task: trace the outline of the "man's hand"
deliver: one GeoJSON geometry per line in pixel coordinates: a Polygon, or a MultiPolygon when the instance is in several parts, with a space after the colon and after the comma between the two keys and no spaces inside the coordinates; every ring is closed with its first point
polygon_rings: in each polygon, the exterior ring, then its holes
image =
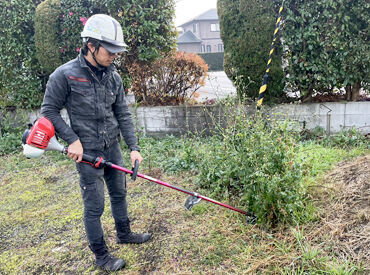
{"type": "Polygon", "coordinates": [[[67,156],[72,159],[76,161],[76,162],[80,162],[82,160],[83,152],[83,148],[81,143],[79,139],[77,140],[68,146],[68,151],[67,156]]]}
{"type": "Polygon", "coordinates": [[[135,160],[138,160],[139,162],[139,164],[141,164],[143,160],[143,159],[139,151],[132,151],[130,155],[132,163],[132,167],[136,166],[135,165],[135,160]]]}

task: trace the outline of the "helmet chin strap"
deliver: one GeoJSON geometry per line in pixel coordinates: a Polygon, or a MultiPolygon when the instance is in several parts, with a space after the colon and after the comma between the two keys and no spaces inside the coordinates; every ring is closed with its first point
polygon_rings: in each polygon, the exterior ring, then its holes
{"type": "Polygon", "coordinates": [[[104,70],[108,67],[106,67],[100,64],[97,60],[95,56],[95,54],[96,48],[93,53],[90,48],[89,50],[91,53],[94,60],[98,66],[97,69],[100,70],[104,70]]]}

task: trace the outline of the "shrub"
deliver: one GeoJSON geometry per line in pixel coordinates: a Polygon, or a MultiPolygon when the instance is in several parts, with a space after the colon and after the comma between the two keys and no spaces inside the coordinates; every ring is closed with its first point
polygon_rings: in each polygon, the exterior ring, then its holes
{"type": "Polygon", "coordinates": [[[60,0],[47,0],[38,5],[36,10],[35,21],[35,37],[36,55],[39,62],[46,74],[51,74],[58,66],[62,64],[60,57],[60,52],[58,48],[58,27],[60,11],[60,0]]]}
{"type": "Polygon", "coordinates": [[[188,99],[192,97],[195,91],[201,87],[204,83],[208,67],[202,59],[198,55],[194,54],[178,52],[157,60],[151,65],[136,63],[131,66],[130,70],[130,74],[132,78],[132,84],[131,88],[138,102],[147,105],[177,105],[183,103],[188,99]]]}
{"type": "MultiPolygon", "coordinates": [[[[218,11],[220,22],[221,37],[224,43],[224,52],[225,50],[224,65],[225,71],[229,78],[235,82],[237,78],[242,79],[245,85],[237,85],[237,92],[240,98],[256,98],[266,69],[266,64],[270,50],[273,34],[278,13],[278,7],[273,0],[266,1],[262,0],[218,0],[218,11]]],[[[269,79],[268,90],[264,98],[265,102],[278,102],[282,100],[283,96],[283,74],[281,56],[282,51],[278,40],[276,44],[275,53],[273,56],[269,74],[269,79]]]]}
{"type": "Polygon", "coordinates": [[[229,109],[228,127],[220,131],[221,138],[216,139],[206,150],[206,154],[202,155],[199,167],[199,182],[201,186],[213,191],[214,195],[231,199],[242,202],[248,211],[255,214],[259,223],[264,224],[270,227],[278,223],[292,223],[300,220],[304,215],[306,193],[303,185],[304,169],[302,165],[296,161],[296,155],[298,151],[296,144],[296,136],[299,134],[294,132],[288,121],[272,121],[260,114],[249,118],[245,111],[232,105],[229,109]]]}
{"type": "Polygon", "coordinates": [[[7,112],[3,114],[0,111],[0,117],[2,117],[0,125],[0,156],[19,151],[22,147],[22,136],[28,121],[26,114],[23,112],[18,112],[17,114],[12,112],[7,112]]]}
{"type": "Polygon", "coordinates": [[[38,76],[40,69],[35,54],[34,33],[34,29],[33,25],[36,6],[42,1],[40,0],[18,0],[14,1],[0,1],[0,96],[0,108],[4,109],[10,106],[15,106],[23,108],[33,108],[40,105],[42,98],[42,93],[40,93],[40,89],[42,81],[38,76]]]}

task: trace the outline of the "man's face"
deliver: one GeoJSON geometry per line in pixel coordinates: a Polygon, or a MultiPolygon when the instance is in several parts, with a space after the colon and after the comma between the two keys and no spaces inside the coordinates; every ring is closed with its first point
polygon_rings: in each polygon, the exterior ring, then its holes
{"type": "Polygon", "coordinates": [[[95,50],[95,57],[98,63],[103,66],[107,67],[111,65],[114,60],[119,54],[120,53],[116,54],[111,53],[101,46],[98,50],[95,50]]]}

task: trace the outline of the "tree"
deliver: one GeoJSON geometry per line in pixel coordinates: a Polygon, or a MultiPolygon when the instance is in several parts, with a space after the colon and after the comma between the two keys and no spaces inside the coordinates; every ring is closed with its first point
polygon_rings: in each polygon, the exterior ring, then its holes
{"type": "MultiPolygon", "coordinates": [[[[229,78],[231,78],[236,85],[238,94],[241,99],[248,97],[255,98],[258,96],[259,87],[266,69],[266,65],[269,54],[279,6],[277,1],[269,0],[218,0],[218,12],[220,21],[221,37],[223,41],[225,50],[224,65],[225,71],[229,78]]],[[[277,41],[275,50],[269,75],[269,81],[268,90],[263,100],[273,102],[281,101],[283,97],[283,74],[281,56],[281,49],[279,41],[277,41]]]]}

